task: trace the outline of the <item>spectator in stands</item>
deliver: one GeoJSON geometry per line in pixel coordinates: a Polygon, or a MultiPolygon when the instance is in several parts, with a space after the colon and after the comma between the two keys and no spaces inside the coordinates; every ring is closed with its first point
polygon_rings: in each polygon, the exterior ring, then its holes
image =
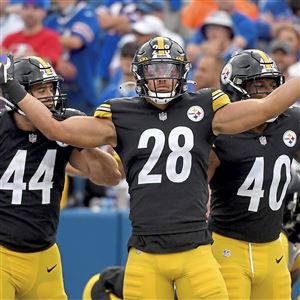
{"type": "Polygon", "coordinates": [[[289,24],[287,23],[293,24],[298,23],[300,26],[300,21],[299,14],[297,17],[297,12],[299,9],[299,0],[288,0],[290,1],[283,0],[279,0],[275,1],[271,0],[266,0],[264,1],[260,1],[260,16],[257,22],[258,34],[260,39],[268,42],[274,35],[274,34],[277,29],[277,27],[283,24],[289,24]]]}
{"type": "Polygon", "coordinates": [[[283,41],[287,43],[291,49],[292,53],[295,54],[297,59],[299,60],[300,58],[300,34],[298,29],[292,24],[280,24],[282,25],[278,26],[274,34],[275,38],[283,41]]]}
{"type": "Polygon", "coordinates": [[[137,1],[137,6],[136,8],[138,12],[142,15],[153,15],[161,19],[165,18],[164,17],[164,4],[163,0],[146,0],[142,1],[137,1]]]}
{"type": "Polygon", "coordinates": [[[43,21],[47,14],[47,10],[49,7],[49,0],[23,0],[22,2],[23,6],[21,14],[24,24],[24,29],[15,33],[8,35],[4,40],[2,46],[8,52],[13,53],[16,58],[25,56],[36,55],[41,57],[55,66],[60,58],[62,51],[62,49],[58,34],[54,31],[43,26],[43,21]]]}
{"type": "Polygon", "coordinates": [[[101,48],[97,73],[97,89],[98,95],[101,95],[105,87],[110,83],[111,77],[110,66],[118,47],[118,43],[123,36],[131,31],[131,25],[136,21],[138,17],[136,9],[136,1],[119,0],[117,1],[106,1],[97,7],[96,12],[98,20],[103,31],[101,35],[101,39],[98,46],[101,48]]]}
{"type": "MultiPolygon", "coordinates": [[[[196,29],[200,27],[203,23],[207,16],[216,11],[222,9],[218,5],[217,1],[211,0],[206,0],[201,2],[197,1],[189,1],[184,7],[182,11],[182,17],[181,21],[184,26],[191,29],[196,29]]],[[[236,1],[235,6],[237,11],[242,14],[254,21],[258,18],[259,12],[257,7],[252,1],[244,0],[236,1]]]]}
{"type": "Polygon", "coordinates": [[[193,74],[193,79],[196,83],[194,87],[194,90],[198,90],[202,88],[211,88],[220,89],[220,81],[219,79],[220,75],[219,75],[221,71],[224,64],[224,62],[223,58],[217,55],[208,53],[206,54],[205,54],[199,58],[197,64],[196,62],[196,67],[193,74]]]}
{"type": "Polygon", "coordinates": [[[24,25],[24,23],[21,17],[17,14],[12,12],[12,5],[10,5],[10,0],[1,0],[0,3],[0,25],[1,29],[0,40],[0,44],[1,44],[5,37],[10,34],[17,32],[23,29],[24,25]]]}
{"type": "MultiPolygon", "coordinates": [[[[46,26],[55,30],[59,33],[61,42],[64,48],[63,56],[56,68],[58,73],[60,73],[65,79],[62,85],[62,89],[68,95],[67,104],[83,111],[87,114],[91,114],[94,109],[98,104],[98,99],[94,82],[96,75],[99,58],[99,42],[100,28],[94,10],[85,2],[74,0],[66,0],[62,1],[54,0],[53,1],[57,8],[57,12],[50,15],[45,22],[46,26]]],[[[74,177],[71,181],[72,190],[75,201],[74,205],[79,206],[83,205],[84,192],[87,181],[84,178],[74,177]]]]}
{"type": "MultiPolygon", "coordinates": [[[[225,1],[219,0],[214,0],[220,11],[224,11],[231,16],[233,27],[235,31],[235,35],[232,41],[233,46],[241,49],[254,48],[256,47],[257,31],[254,23],[251,19],[246,16],[242,14],[237,10],[236,1],[234,0],[229,0],[225,1]]],[[[203,35],[202,29],[202,25],[197,31],[194,36],[192,40],[192,44],[200,45],[205,39],[203,35]]],[[[204,24],[210,16],[215,15],[212,12],[205,20],[204,24]]]]}
{"type": "Polygon", "coordinates": [[[284,74],[287,80],[289,76],[288,71],[289,67],[294,63],[296,58],[292,51],[291,47],[286,42],[279,40],[274,40],[271,44],[269,49],[270,55],[272,58],[276,63],[281,72],[284,74]]]}
{"type": "Polygon", "coordinates": [[[46,26],[56,31],[60,34],[60,40],[64,48],[63,58],[59,62],[57,66],[57,72],[61,74],[65,79],[62,88],[68,94],[69,104],[83,111],[89,115],[97,105],[97,100],[94,79],[96,75],[99,49],[99,43],[98,45],[100,31],[98,22],[94,11],[84,2],[73,0],[63,0],[65,1],[52,0],[58,9],[58,12],[50,15],[45,22],[46,26]]]}
{"type": "Polygon", "coordinates": [[[136,33],[137,39],[137,43],[141,45],[142,44],[153,37],[153,35],[158,36],[165,36],[170,38],[175,41],[184,48],[184,41],[182,37],[178,34],[167,29],[162,19],[154,15],[144,15],[136,22],[132,25],[132,30],[135,35],[136,33]]]}
{"type": "MultiPolygon", "coordinates": [[[[276,38],[283,41],[288,44],[292,52],[290,61],[289,62],[287,74],[287,78],[292,78],[299,75],[300,73],[300,32],[299,34],[300,26],[299,27],[299,28],[294,24],[281,24],[283,25],[277,27],[277,29],[275,33],[276,38]]],[[[299,20],[300,22],[300,17],[299,20]]]]}
{"type": "Polygon", "coordinates": [[[243,49],[252,48],[256,48],[257,31],[254,22],[249,18],[238,11],[236,4],[239,1],[233,0],[229,0],[225,1],[221,0],[215,0],[220,10],[224,10],[231,16],[234,26],[236,33],[234,40],[234,44],[238,47],[243,49]]]}
{"type": "Polygon", "coordinates": [[[203,38],[203,40],[199,39],[200,35],[195,35],[193,42],[188,45],[187,49],[189,60],[193,63],[195,63],[195,60],[199,54],[208,53],[213,53],[217,55],[221,55],[225,60],[229,59],[233,53],[239,50],[233,42],[235,35],[235,29],[231,18],[229,14],[224,11],[216,11],[211,15],[207,17],[204,23],[201,27],[199,32],[203,38]]]}
{"type": "Polygon", "coordinates": [[[138,96],[135,90],[135,81],[134,76],[131,70],[131,65],[134,55],[138,48],[138,44],[133,42],[124,44],[120,50],[120,69],[119,67],[115,74],[115,79],[112,84],[107,87],[103,93],[99,105],[103,102],[108,99],[124,97],[138,96]],[[129,84],[123,84],[128,83],[129,84]]]}

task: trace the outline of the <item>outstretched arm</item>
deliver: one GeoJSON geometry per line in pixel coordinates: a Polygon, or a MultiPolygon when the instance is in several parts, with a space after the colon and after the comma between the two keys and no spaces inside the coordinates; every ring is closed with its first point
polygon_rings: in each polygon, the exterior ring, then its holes
{"type": "Polygon", "coordinates": [[[34,97],[26,92],[22,85],[14,77],[14,66],[12,56],[5,56],[0,56],[0,82],[1,88],[4,88],[11,101],[20,108],[37,128],[48,138],[52,140],[56,140],[79,147],[86,148],[91,148],[106,144],[114,146],[116,145],[116,133],[112,121],[108,120],[97,119],[92,117],[72,117],[66,120],[59,122],[52,117],[52,114],[44,104],[34,97]]]}
{"type": "Polygon", "coordinates": [[[300,77],[296,77],[296,78],[289,80],[266,97],[261,99],[251,99],[232,103],[222,108],[217,111],[213,120],[213,131],[216,135],[221,134],[233,134],[242,132],[253,128],[278,115],[284,111],[298,99],[300,98],[300,77]]]}
{"type": "Polygon", "coordinates": [[[58,140],[77,147],[88,148],[96,147],[100,145],[109,144],[115,147],[116,143],[116,135],[113,123],[109,120],[100,119],[92,117],[71,117],[63,121],[58,121],[53,118],[51,113],[46,106],[45,106],[37,99],[29,94],[28,94],[17,104],[21,109],[37,128],[48,138],[52,140],[58,140]]]}

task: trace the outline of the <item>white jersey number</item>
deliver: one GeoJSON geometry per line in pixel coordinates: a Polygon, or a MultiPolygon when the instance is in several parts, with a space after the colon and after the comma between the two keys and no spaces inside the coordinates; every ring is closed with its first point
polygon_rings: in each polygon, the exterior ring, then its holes
{"type": "Polygon", "coordinates": [[[50,204],[50,191],[53,186],[53,180],[52,182],[57,149],[53,149],[47,151],[35,173],[30,180],[27,187],[26,182],[23,182],[27,154],[27,150],[18,150],[0,180],[0,190],[12,190],[12,204],[17,205],[21,204],[22,200],[22,192],[28,188],[28,190],[42,190],[42,204],[50,204]],[[13,175],[13,182],[8,182],[12,177],[13,175]]]}
{"type": "MultiPolygon", "coordinates": [[[[282,204],[284,198],[286,194],[287,188],[291,180],[291,161],[289,157],[285,155],[280,155],[276,161],[273,170],[273,177],[270,188],[269,197],[269,205],[272,210],[275,211],[279,210],[282,204]],[[278,201],[277,200],[277,193],[280,181],[281,181],[281,170],[284,165],[285,167],[286,179],[278,201]]],[[[263,183],[264,177],[264,157],[257,157],[247,177],[244,182],[238,190],[237,195],[242,196],[250,197],[250,201],[248,211],[257,212],[261,198],[264,197],[263,183]]]]}
{"type": "MultiPolygon", "coordinates": [[[[168,156],[166,163],[166,174],[169,180],[176,183],[180,183],[185,181],[189,177],[192,163],[192,156],[190,152],[194,145],[194,138],[192,130],[186,127],[180,126],[172,130],[168,138],[168,144],[171,152],[168,156]],[[182,158],[182,168],[178,173],[176,167],[179,158],[182,158]],[[179,144],[179,137],[183,135],[184,141],[183,145],[179,144]]],[[[154,147],[146,163],[138,175],[138,184],[144,184],[161,183],[162,179],[162,174],[150,174],[150,173],[158,161],[161,155],[165,145],[166,138],[162,130],[158,129],[147,129],[142,134],[139,141],[138,149],[147,148],[150,139],[154,137],[154,147]]]]}

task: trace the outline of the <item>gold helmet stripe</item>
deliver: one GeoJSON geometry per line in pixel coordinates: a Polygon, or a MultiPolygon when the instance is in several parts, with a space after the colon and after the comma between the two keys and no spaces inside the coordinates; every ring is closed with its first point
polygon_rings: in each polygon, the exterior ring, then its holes
{"type": "Polygon", "coordinates": [[[272,63],[267,55],[263,51],[259,50],[257,50],[257,52],[260,56],[262,59],[264,63],[266,68],[269,69],[269,68],[271,69],[273,64],[272,63]]]}
{"type": "Polygon", "coordinates": [[[44,60],[40,57],[36,56],[28,56],[24,58],[29,58],[29,59],[31,58],[37,60],[44,69],[44,71],[45,71],[47,75],[53,75],[53,70],[50,64],[44,60]]]}
{"type": "Polygon", "coordinates": [[[163,54],[161,55],[165,54],[165,49],[164,51],[165,46],[164,45],[164,41],[163,37],[157,37],[158,47],[158,49],[162,49],[163,50],[158,50],[158,54],[163,54]]]}

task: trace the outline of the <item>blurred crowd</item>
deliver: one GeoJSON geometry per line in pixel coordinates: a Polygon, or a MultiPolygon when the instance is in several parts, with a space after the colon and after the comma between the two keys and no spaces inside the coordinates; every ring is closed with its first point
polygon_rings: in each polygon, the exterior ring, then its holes
{"type": "MultiPolygon", "coordinates": [[[[190,91],[206,87],[219,88],[219,74],[222,67],[232,54],[242,49],[257,48],[269,53],[284,74],[287,80],[300,74],[300,0],[229,0],[225,1],[219,0],[92,0],[88,1],[68,0],[0,0],[0,45],[1,53],[12,52],[15,58],[32,55],[37,55],[52,63],[57,71],[64,79],[62,89],[68,95],[66,106],[79,109],[90,115],[94,112],[95,108],[109,98],[136,96],[133,74],[130,69],[132,59],[139,46],[154,36],[168,36],[185,48],[192,66],[190,91]]],[[[125,181],[112,188],[97,186],[82,178],[73,177],[70,182],[67,206],[88,206],[95,210],[104,209],[126,209],[128,205],[127,185],[125,181]]]]}

